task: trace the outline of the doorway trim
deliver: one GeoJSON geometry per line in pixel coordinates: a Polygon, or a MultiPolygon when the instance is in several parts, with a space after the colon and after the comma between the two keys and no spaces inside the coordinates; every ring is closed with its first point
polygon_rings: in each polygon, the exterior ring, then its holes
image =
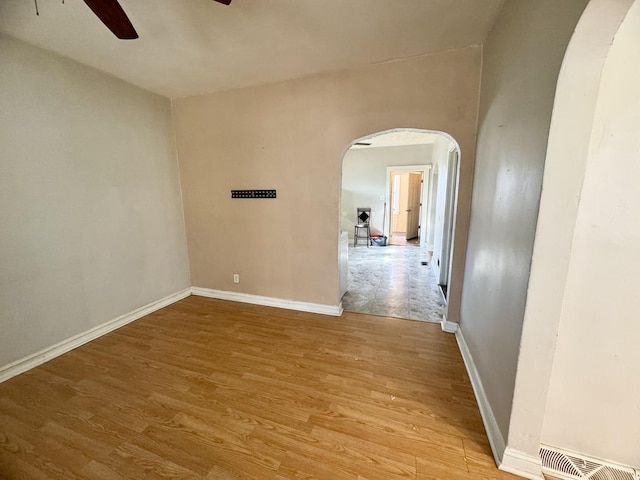
{"type": "Polygon", "coordinates": [[[431,207],[428,201],[429,183],[433,164],[418,165],[386,166],[386,201],[387,205],[385,214],[389,220],[385,226],[383,234],[389,239],[391,238],[391,222],[392,208],[390,195],[391,189],[391,176],[393,172],[422,172],[423,176],[423,180],[421,196],[420,229],[419,240],[420,238],[420,246],[426,246],[427,220],[427,213],[431,207]]]}
{"type": "MultiPolygon", "coordinates": [[[[441,325],[443,330],[450,333],[455,333],[458,327],[459,313],[462,294],[462,281],[464,260],[466,253],[466,239],[468,235],[468,223],[458,225],[459,190],[462,162],[465,156],[457,140],[451,135],[445,131],[420,128],[398,127],[363,135],[352,140],[343,148],[341,156],[341,163],[338,187],[342,192],[344,163],[346,154],[356,143],[365,142],[378,136],[396,132],[415,132],[440,136],[449,141],[458,153],[458,169],[456,177],[456,194],[454,212],[454,231],[451,239],[452,243],[451,252],[451,265],[459,264],[455,274],[456,279],[455,286],[452,280],[454,276],[454,270],[450,267],[449,278],[449,292],[441,325]],[[462,250],[456,249],[455,245],[458,229],[462,229],[464,238],[462,250]],[[450,316],[452,304],[454,313],[450,316]]],[[[340,194],[336,219],[338,226],[338,231],[342,232],[342,195],[340,194]]],[[[337,261],[336,270],[340,271],[341,266],[339,257],[337,261]]],[[[466,216],[469,210],[467,205],[462,205],[466,216]]],[[[339,285],[337,285],[337,294],[339,294],[339,285]]]]}
{"type": "MultiPolygon", "coordinates": [[[[589,149],[596,135],[593,131],[594,116],[606,61],[619,28],[634,1],[592,0],[587,6],[569,42],[558,78],[547,146],[542,190],[526,302],[506,449],[499,469],[530,478],[543,478],[539,454],[546,411],[548,394],[563,306],[564,292],[574,238],[574,230],[578,213],[580,195],[585,175],[589,149]]],[[[494,456],[499,459],[501,451],[494,456]]]]}
{"type": "Polygon", "coordinates": [[[443,231],[443,239],[442,243],[443,247],[442,257],[443,265],[441,265],[440,272],[439,284],[447,288],[451,280],[451,267],[453,259],[453,248],[455,236],[455,224],[456,220],[459,176],[459,152],[457,148],[453,147],[449,149],[447,161],[447,177],[446,194],[443,231]]]}

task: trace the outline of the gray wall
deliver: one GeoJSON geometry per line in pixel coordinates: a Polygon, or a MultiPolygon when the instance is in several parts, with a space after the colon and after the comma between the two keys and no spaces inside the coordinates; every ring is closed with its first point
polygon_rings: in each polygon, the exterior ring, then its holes
{"type": "Polygon", "coordinates": [[[471,219],[461,309],[461,327],[502,435],[507,438],[532,251],[550,120],[557,78],[566,47],[587,0],[538,0],[508,0],[484,46],[477,152],[471,212],[471,219]]]}
{"type": "Polygon", "coordinates": [[[89,68],[0,34],[0,367],[190,286],[182,206],[169,101],[89,68]]]}

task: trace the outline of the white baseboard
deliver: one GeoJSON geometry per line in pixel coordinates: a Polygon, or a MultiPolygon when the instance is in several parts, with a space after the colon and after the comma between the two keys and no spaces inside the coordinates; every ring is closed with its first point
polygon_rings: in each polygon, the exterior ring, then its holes
{"type": "Polygon", "coordinates": [[[256,295],[244,293],[224,291],[198,287],[192,287],[191,291],[193,295],[225,300],[293,310],[315,313],[334,316],[340,316],[343,312],[342,303],[334,306],[323,304],[311,303],[256,295]]]}
{"type": "Polygon", "coordinates": [[[0,367],[0,383],[46,362],[65,353],[101,336],[151,313],[187,297],[191,294],[191,289],[187,288],[158,300],[150,303],[118,317],[103,324],[90,329],[30,355],[4,366],[0,367]]]}
{"type": "Polygon", "coordinates": [[[499,469],[532,480],[544,480],[541,462],[539,456],[533,456],[507,446],[503,456],[502,462],[499,466],[499,469]]]}
{"type": "Polygon", "coordinates": [[[472,357],[463,335],[462,331],[459,326],[455,333],[456,339],[467,371],[469,376],[487,434],[496,464],[501,466],[506,447],[505,440],[500,431],[482,384],[480,377],[472,357]]]}
{"type": "Polygon", "coordinates": [[[441,323],[441,327],[443,331],[450,333],[456,333],[458,330],[459,324],[456,322],[447,321],[446,314],[444,314],[442,319],[440,323],[441,323]]]}
{"type": "MultiPolygon", "coordinates": [[[[457,328],[455,334],[458,345],[471,382],[495,461],[501,470],[533,480],[544,480],[541,461],[538,456],[533,456],[506,446],[505,440],[499,428],[485,392],[478,372],[460,326],[456,323],[457,328]]],[[[443,330],[447,331],[444,326],[444,322],[451,323],[443,319],[443,330]]]]}
{"type": "MultiPolygon", "coordinates": [[[[499,428],[485,392],[483,385],[462,331],[459,326],[455,332],[457,342],[472,385],[495,461],[501,470],[533,480],[544,480],[541,461],[538,456],[533,456],[506,446],[505,440],[499,428]]],[[[443,323],[447,320],[443,319],[443,323]]]]}

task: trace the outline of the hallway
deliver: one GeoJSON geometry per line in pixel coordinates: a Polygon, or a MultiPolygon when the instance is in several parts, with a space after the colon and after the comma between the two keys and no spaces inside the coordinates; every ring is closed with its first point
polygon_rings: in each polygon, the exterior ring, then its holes
{"type": "Polygon", "coordinates": [[[347,311],[433,322],[440,322],[444,311],[444,302],[430,266],[420,263],[427,260],[427,252],[423,247],[412,246],[362,247],[349,247],[349,289],[342,299],[343,309],[347,311]]]}

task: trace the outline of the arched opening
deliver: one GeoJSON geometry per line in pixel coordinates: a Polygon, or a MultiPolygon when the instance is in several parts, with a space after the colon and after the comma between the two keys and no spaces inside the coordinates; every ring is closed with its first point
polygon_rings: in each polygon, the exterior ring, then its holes
{"type": "Polygon", "coordinates": [[[340,292],[343,308],[349,311],[399,317],[425,321],[442,322],[448,303],[452,261],[454,253],[455,222],[459,177],[460,150],[457,142],[449,135],[443,132],[417,129],[393,129],[372,134],[353,140],[343,153],[339,225],[341,232],[340,258],[341,280],[340,292]],[[370,209],[370,218],[366,219],[372,238],[360,238],[358,225],[364,222],[358,216],[358,208],[370,209]]]}
{"type": "Polygon", "coordinates": [[[636,164],[637,142],[633,126],[638,114],[636,51],[640,4],[631,1],[592,0],[582,16],[566,52],[557,86],[546,157],[544,177],[521,342],[507,447],[501,469],[543,478],[538,455],[541,443],[630,465],[637,456],[636,446],[638,414],[625,390],[632,375],[630,366],[637,363],[637,349],[624,347],[624,341],[636,341],[638,330],[630,316],[626,318],[614,310],[624,309],[635,295],[621,295],[620,288],[607,295],[595,295],[587,287],[598,283],[582,272],[597,272],[598,281],[614,271],[617,285],[634,285],[635,271],[632,278],[626,278],[616,267],[632,264],[629,257],[618,263],[614,260],[620,254],[637,251],[632,234],[618,236],[615,249],[603,249],[599,243],[598,232],[613,220],[619,229],[633,224],[634,215],[627,210],[622,218],[620,205],[637,205],[631,167],[636,164]],[[584,385],[585,379],[597,378],[601,385],[608,385],[607,396],[618,399],[615,404],[605,403],[617,417],[597,415],[606,406],[601,398],[581,395],[571,389],[584,385]],[[603,315],[627,327],[623,329],[601,329],[603,315]],[[584,253],[588,248],[594,248],[607,261],[594,265],[593,259],[584,253]],[[615,441],[602,441],[611,425],[617,425],[615,441]],[[599,216],[590,211],[594,204],[609,210],[599,216]],[[615,98],[619,103],[614,110],[608,111],[609,102],[615,98]],[[598,351],[598,366],[592,366],[593,351],[598,351]],[[621,36],[620,25],[628,14],[626,29],[621,36]],[[617,168],[603,169],[605,159],[617,168]],[[613,358],[622,368],[611,368],[613,358]],[[613,48],[625,58],[612,56],[613,48]],[[603,353],[602,345],[614,346],[603,353]],[[620,68],[619,73],[611,70],[612,66],[620,68]],[[588,425],[581,425],[585,418],[589,419],[588,425]]]}

